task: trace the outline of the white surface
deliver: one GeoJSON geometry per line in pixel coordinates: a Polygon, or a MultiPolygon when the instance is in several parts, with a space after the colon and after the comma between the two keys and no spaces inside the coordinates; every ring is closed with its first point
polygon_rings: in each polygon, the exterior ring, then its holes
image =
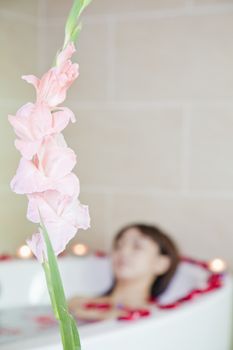
{"type": "MultiPolygon", "coordinates": [[[[155,350],[230,350],[232,295],[232,280],[229,275],[225,280],[225,286],[219,290],[200,297],[188,303],[177,309],[160,311],[155,309],[154,314],[149,318],[133,322],[111,321],[80,327],[80,332],[83,350],[155,350]]],[[[2,296],[0,300],[0,307],[6,307],[13,304],[20,305],[47,302],[47,294],[43,284],[43,271],[37,262],[21,262],[9,262],[0,264],[0,281],[2,288],[2,296]],[[36,296],[32,293],[37,290],[36,296]],[[13,281],[15,277],[17,282],[13,281]]],[[[63,258],[59,261],[66,289],[68,295],[84,293],[93,294],[98,294],[107,289],[111,283],[111,269],[108,259],[91,257],[84,258],[63,258]]],[[[205,278],[203,270],[185,264],[181,266],[171,286],[163,298],[164,302],[171,301],[178,296],[182,295],[193,286],[201,286],[205,278]]],[[[48,337],[1,347],[1,350],[61,350],[59,334],[48,337]]]]}
{"type": "MultiPolygon", "coordinates": [[[[0,309],[3,308],[31,305],[45,304],[49,303],[49,298],[45,281],[44,272],[40,264],[35,260],[26,261],[22,260],[14,260],[10,261],[0,262],[0,309]]],[[[111,266],[108,258],[100,258],[93,256],[87,256],[78,258],[74,257],[64,257],[59,259],[59,266],[63,281],[67,297],[77,294],[91,295],[100,293],[111,285],[111,266]]]]}

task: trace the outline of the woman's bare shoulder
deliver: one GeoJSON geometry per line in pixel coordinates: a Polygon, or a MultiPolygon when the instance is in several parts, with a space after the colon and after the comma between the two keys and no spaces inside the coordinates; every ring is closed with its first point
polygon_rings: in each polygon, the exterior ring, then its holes
{"type": "Polygon", "coordinates": [[[97,310],[90,309],[86,309],[84,306],[88,303],[107,303],[112,304],[111,299],[108,297],[94,297],[78,296],[78,295],[68,300],[68,307],[70,312],[84,318],[88,316],[93,317],[94,317],[95,319],[97,310]]]}
{"type": "Polygon", "coordinates": [[[112,298],[109,296],[99,296],[91,299],[96,302],[105,303],[112,302],[112,298]]]}
{"type": "Polygon", "coordinates": [[[78,295],[71,298],[70,298],[68,302],[70,306],[73,305],[75,306],[80,305],[84,303],[92,302],[101,303],[107,303],[111,302],[111,300],[110,296],[97,296],[93,297],[89,296],[84,296],[78,295]]]}

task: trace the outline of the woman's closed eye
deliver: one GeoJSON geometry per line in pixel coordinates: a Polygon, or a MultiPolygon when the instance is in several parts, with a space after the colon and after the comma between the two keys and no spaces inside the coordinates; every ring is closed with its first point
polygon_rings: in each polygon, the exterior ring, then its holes
{"type": "Polygon", "coordinates": [[[135,242],[133,245],[133,249],[138,250],[143,250],[144,248],[143,244],[140,242],[135,242]]]}
{"type": "Polygon", "coordinates": [[[126,247],[136,250],[141,250],[145,248],[145,247],[142,243],[142,242],[135,241],[133,242],[123,242],[121,241],[116,243],[114,248],[116,249],[114,250],[119,250],[126,247]]]}
{"type": "Polygon", "coordinates": [[[114,249],[117,250],[121,249],[123,247],[123,243],[121,242],[116,242],[114,246],[114,249]]]}

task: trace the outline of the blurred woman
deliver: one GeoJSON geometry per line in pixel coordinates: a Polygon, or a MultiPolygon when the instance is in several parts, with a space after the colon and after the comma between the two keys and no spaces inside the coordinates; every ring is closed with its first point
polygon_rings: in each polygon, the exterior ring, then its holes
{"type": "Polygon", "coordinates": [[[112,267],[114,279],[113,284],[110,289],[100,296],[93,298],[87,298],[75,296],[69,302],[70,311],[78,318],[93,320],[100,320],[114,318],[118,316],[123,316],[127,313],[123,308],[151,308],[149,301],[158,297],[166,290],[176,271],[179,261],[179,253],[176,245],[171,238],[158,227],[139,223],[130,224],[122,228],[116,235],[113,242],[111,254],[112,267]],[[85,303],[104,303],[110,306],[104,312],[99,309],[89,309],[85,307],[85,303]]]}

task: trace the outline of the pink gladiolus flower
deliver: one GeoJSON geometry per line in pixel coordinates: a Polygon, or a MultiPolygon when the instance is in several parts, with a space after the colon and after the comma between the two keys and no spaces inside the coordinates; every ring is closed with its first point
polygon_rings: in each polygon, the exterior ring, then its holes
{"type": "MultiPolygon", "coordinates": [[[[14,192],[27,195],[29,200],[27,218],[33,222],[38,223],[42,220],[48,232],[56,256],[63,251],[68,243],[74,236],[79,228],[86,229],[90,227],[90,219],[88,206],[81,204],[78,199],[80,189],[79,180],[76,175],[72,172],[76,164],[76,155],[67,145],[61,132],[70,122],[76,121],[73,113],[69,108],[58,106],[64,101],[68,89],[78,75],[78,64],[73,64],[70,59],[75,51],[74,44],[70,42],[57,58],[57,65],[48,71],[40,80],[32,75],[22,77],[28,82],[35,86],[37,95],[36,104],[28,103],[20,108],[14,116],[10,115],[9,120],[17,136],[15,145],[22,155],[16,174],[11,182],[11,187],[14,192]]],[[[33,252],[41,263],[47,258],[45,241],[42,232],[37,232],[27,242],[33,252]]]]}
{"type": "Polygon", "coordinates": [[[48,104],[48,106],[53,107],[57,106],[65,100],[67,91],[79,74],[79,64],[73,64],[70,59],[74,52],[76,51],[73,43],[69,43],[65,49],[58,55],[57,60],[57,66],[52,68],[45,74],[39,79],[33,75],[22,76],[22,78],[35,87],[37,95],[37,102],[40,102],[48,104]]]}
{"type": "MultiPolygon", "coordinates": [[[[45,193],[28,195],[29,201],[27,217],[31,222],[39,223],[41,217],[47,230],[55,252],[57,255],[63,251],[68,243],[75,235],[80,228],[85,229],[90,228],[90,218],[88,208],[88,206],[80,204],[80,203],[77,199],[73,199],[67,196],[62,195],[56,191],[46,191],[45,193]]],[[[42,252],[44,251],[44,243],[42,238],[36,234],[28,241],[29,245],[36,256],[41,261],[42,252]]]]}
{"type": "Polygon", "coordinates": [[[72,111],[67,108],[61,107],[58,109],[51,112],[48,106],[41,104],[36,104],[28,103],[19,109],[15,116],[10,115],[9,120],[15,131],[15,132],[19,139],[16,140],[15,143],[16,148],[20,151],[23,157],[30,160],[38,151],[45,137],[45,136],[55,134],[60,132],[66,127],[70,120],[74,123],[75,119],[72,111]]]}
{"type": "Polygon", "coordinates": [[[66,144],[63,136],[60,134],[53,137],[51,136],[47,137],[39,149],[38,153],[34,156],[33,160],[29,160],[22,158],[18,168],[16,174],[11,183],[11,187],[13,191],[19,194],[29,194],[37,192],[42,192],[48,190],[59,190],[61,193],[77,197],[79,194],[79,182],[77,177],[71,172],[76,164],[76,155],[66,144]]]}
{"type": "Polygon", "coordinates": [[[41,216],[45,224],[57,224],[57,222],[63,220],[65,225],[71,226],[77,229],[81,228],[85,229],[89,227],[90,221],[88,210],[86,205],[81,205],[79,200],[70,197],[66,195],[63,195],[57,191],[44,191],[46,192],[28,195],[29,202],[28,207],[27,218],[31,221],[35,223],[40,223],[40,216],[41,216]]]}

